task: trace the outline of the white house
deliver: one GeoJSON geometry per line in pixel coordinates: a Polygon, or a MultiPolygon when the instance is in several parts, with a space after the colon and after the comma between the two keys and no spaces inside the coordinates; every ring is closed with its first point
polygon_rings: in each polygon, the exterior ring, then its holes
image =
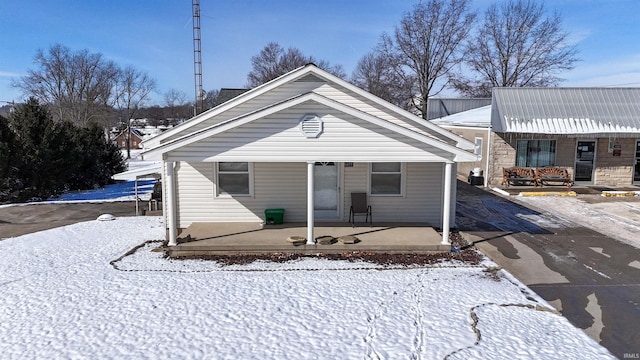
{"type": "Polygon", "coordinates": [[[457,162],[477,161],[473,143],[395,106],[313,65],[309,64],[242,94],[192,119],[145,142],[144,160],[163,160],[164,209],[169,245],[176,245],[178,233],[194,222],[262,222],[265,208],[285,208],[285,222],[307,222],[307,241],[313,242],[314,221],[348,221],[351,192],[366,192],[377,221],[419,222],[442,228],[443,244],[448,244],[450,226],[455,223],[455,175],[457,162]]]}

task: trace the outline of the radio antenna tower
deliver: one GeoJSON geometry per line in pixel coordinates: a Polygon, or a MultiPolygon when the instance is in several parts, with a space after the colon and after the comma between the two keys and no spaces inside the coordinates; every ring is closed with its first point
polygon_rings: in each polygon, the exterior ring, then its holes
{"type": "Polygon", "coordinates": [[[202,112],[204,107],[204,98],[205,96],[202,84],[202,64],[201,41],[200,14],[200,0],[192,0],[193,32],[194,63],[195,96],[194,111],[194,116],[195,116],[202,112]]]}

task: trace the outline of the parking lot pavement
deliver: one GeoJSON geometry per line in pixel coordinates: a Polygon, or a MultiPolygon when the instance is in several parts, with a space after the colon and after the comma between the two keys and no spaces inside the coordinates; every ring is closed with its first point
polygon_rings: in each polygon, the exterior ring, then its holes
{"type": "Polygon", "coordinates": [[[0,240],[57,227],[64,226],[78,222],[85,221],[94,220],[99,216],[106,213],[116,216],[135,216],[135,202],[100,202],[98,203],[37,203],[21,204],[10,206],[4,206],[0,207],[0,240]]]}
{"type": "Polygon", "coordinates": [[[637,211],[640,199],[601,198],[596,195],[588,195],[576,198],[554,198],[525,200],[502,196],[459,182],[457,205],[457,221],[460,229],[468,241],[472,241],[477,248],[528,286],[557,309],[575,326],[580,328],[619,358],[640,353],[640,249],[636,241],[640,222],[637,211]]]}

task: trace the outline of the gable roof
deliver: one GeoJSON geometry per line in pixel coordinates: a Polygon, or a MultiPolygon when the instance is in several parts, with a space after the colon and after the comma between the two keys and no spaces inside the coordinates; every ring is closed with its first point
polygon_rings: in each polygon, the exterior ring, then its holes
{"type": "MultiPolygon", "coordinates": [[[[461,143],[468,149],[472,143],[452,133],[384,101],[312,65],[307,65],[266,84],[242,94],[217,107],[206,112],[191,120],[191,125],[181,128],[177,127],[156,137],[164,137],[164,141],[159,141],[142,153],[153,158],[174,151],[183,151],[190,145],[228,131],[278,113],[292,110],[299,111],[310,105],[334,110],[353,119],[367,123],[382,131],[389,132],[418,143],[426,145],[422,150],[430,154],[421,161],[477,161],[476,156],[462,148],[461,143]],[[288,87],[289,91],[281,90],[278,86],[290,83],[302,84],[306,82],[318,84],[322,83],[322,87],[288,87]],[[260,108],[255,104],[246,106],[250,100],[269,91],[274,91],[259,100],[260,108]],[[291,97],[285,98],[281,95],[289,93],[291,97]],[[431,147],[435,152],[424,150],[431,147]],[[171,132],[172,137],[163,135],[171,132]]],[[[279,156],[272,161],[285,161],[294,159],[296,154],[279,156]]],[[[375,153],[371,153],[370,159],[376,158],[375,153]]],[[[177,156],[175,152],[171,156],[177,156]]]]}
{"type": "Polygon", "coordinates": [[[491,121],[494,132],[538,133],[549,134],[610,134],[621,135],[625,133],[640,134],[640,88],[493,88],[492,115],[491,121]]]}
{"type": "Polygon", "coordinates": [[[151,156],[168,152],[194,143],[270,115],[305,103],[314,102],[349,115],[367,122],[393,131],[399,134],[420,142],[443,150],[454,155],[454,159],[458,161],[476,161],[476,156],[469,152],[435,138],[374,116],[313,92],[308,92],[272,105],[210,126],[193,132],[167,142],[144,152],[144,154],[151,156]]]}
{"type": "Polygon", "coordinates": [[[455,141],[460,148],[471,150],[475,147],[473,143],[394,105],[389,103],[362,89],[312,64],[308,64],[241,94],[222,104],[202,113],[183,123],[145,142],[145,148],[154,148],[169,138],[181,133],[187,133],[191,128],[196,127],[203,122],[240,104],[255,98],[284,84],[296,81],[325,81],[337,84],[378,105],[432,134],[444,140],[455,141]]]}
{"type": "MultiPolygon", "coordinates": [[[[141,140],[143,139],[143,135],[136,129],[132,127],[131,130],[131,134],[136,137],[140,140],[141,140]]],[[[127,136],[129,128],[127,128],[119,133],[114,139],[116,139],[122,136],[127,136]]]]}

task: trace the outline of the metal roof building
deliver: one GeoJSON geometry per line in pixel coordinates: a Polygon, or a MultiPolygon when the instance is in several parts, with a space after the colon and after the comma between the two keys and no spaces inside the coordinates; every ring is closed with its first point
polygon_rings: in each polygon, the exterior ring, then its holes
{"type": "Polygon", "coordinates": [[[494,88],[492,105],[491,118],[492,127],[495,132],[512,133],[526,133],[603,136],[630,137],[636,137],[640,135],[640,88],[494,88]]]}

